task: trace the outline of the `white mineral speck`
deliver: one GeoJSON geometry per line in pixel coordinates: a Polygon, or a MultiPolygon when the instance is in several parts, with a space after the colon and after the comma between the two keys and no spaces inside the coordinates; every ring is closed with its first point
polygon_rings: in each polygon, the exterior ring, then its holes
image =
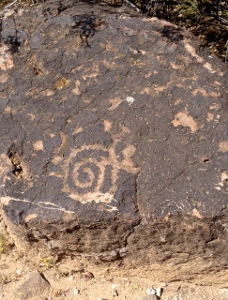
{"type": "Polygon", "coordinates": [[[133,97],[127,96],[129,97],[125,97],[127,98],[125,100],[129,103],[127,104],[132,104],[135,100],[133,97]]]}

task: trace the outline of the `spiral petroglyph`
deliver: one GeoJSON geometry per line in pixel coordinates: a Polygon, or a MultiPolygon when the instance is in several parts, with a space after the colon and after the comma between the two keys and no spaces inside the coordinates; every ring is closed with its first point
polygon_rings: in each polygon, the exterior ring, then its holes
{"type": "Polygon", "coordinates": [[[69,167],[68,182],[70,186],[76,193],[80,194],[87,194],[91,192],[101,192],[105,190],[109,191],[113,193],[116,188],[110,184],[108,186],[104,187],[105,176],[109,176],[106,174],[110,172],[115,179],[116,174],[115,170],[112,170],[109,152],[105,148],[101,146],[94,146],[84,146],[79,149],[75,151],[71,154],[68,166],[69,167]]]}
{"type": "Polygon", "coordinates": [[[115,142],[109,149],[108,149],[101,145],[85,145],[77,149],[73,149],[70,155],[64,165],[65,174],[64,185],[64,192],[68,193],[70,197],[83,203],[86,203],[94,201],[97,203],[103,202],[104,203],[109,203],[113,201],[116,201],[114,197],[117,187],[117,182],[120,170],[124,170],[134,174],[138,171],[134,166],[131,160],[131,157],[135,151],[134,147],[130,145],[126,146],[123,151],[123,158],[121,162],[117,159],[115,152],[115,142]]]}

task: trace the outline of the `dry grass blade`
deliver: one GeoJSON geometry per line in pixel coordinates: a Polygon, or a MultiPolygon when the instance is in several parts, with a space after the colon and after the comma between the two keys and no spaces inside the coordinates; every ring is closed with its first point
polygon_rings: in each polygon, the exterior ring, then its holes
{"type": "Polygon", "coordinates": [[[5,10],[17,3],[18,0],[14,0],[14,1],[5,7],[4,6],[4,10],[5,10]]]}

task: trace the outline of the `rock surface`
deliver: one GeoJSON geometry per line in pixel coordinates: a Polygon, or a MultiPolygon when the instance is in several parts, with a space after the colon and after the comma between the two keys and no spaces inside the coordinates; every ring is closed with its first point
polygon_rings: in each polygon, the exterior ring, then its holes
{"type": "Polygon", "coordinates": [[[179,264],[189,262],[196,257],[201,257],[220,268],[226,264],[228,256],[226,249],[228,226],[227,210],[228,176],[228,103],[226,75],[222,62],[206,53],[196,54],[197,41],[182,30],[166,22],[123,13],[102,7],[67,0],[63,2],[50,1],[30,8],[20,7],[4,16],[2,24],[2,44],[0,48],[0,104],[1,114],[0,125],[1,203],[5,221],[18,245],[34,245],[39,248],[46,247],[57,253],[61,252],[72,254],[83,253],[107,261],[124,258],[132,264],[149,264],[153,262],[174,261],[179,264]]]}
{"type": "Polygon", "coordinates": [[[29,299],[33,297],[39,296],[39,297],[47,295],[45,296],[48,296],[49,295],[50,285],[48,281],[37,271],[33,271],[29,276],[29,277],[25,283],[16,291],[15,296],[23,300],[29,299]]]}

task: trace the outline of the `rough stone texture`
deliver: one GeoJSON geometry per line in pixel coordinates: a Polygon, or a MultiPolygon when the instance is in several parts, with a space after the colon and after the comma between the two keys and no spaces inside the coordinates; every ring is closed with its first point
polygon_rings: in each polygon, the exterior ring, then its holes
{"type": "Polygon", "coordinates": [[[69,1],[60,2],[52,1],[29,8],[20,8],[5,15],[2,24],[2,41],[7,44],[0,47],[0,105],[1,201],[4,217],[9,229],[16,239],[37,247],[47,247],[55,252],[93,255],[107,261],[123,258],[132,265],[148,265],[154,262],[174,261],[178,264],[184,264],[198,257],[210,261],[210,267],[222,268],[227,262],[228,254],[226,248],[228,228],[227,216],[228,170],[228,105],[226,74],[222,62],[206,53],[196,54],[197,41],[188,33],[166,22],[127,14],[102,7],[69,1]]]}
{"type": "Polygon", "coordinates": [[[23,300],[29,299],[33,297],[39,296],[39,297],[47,295],[45,296],[48,296],[49,295],[50,285],[48,281],[37,271],[33,271],[29,276],[29,277],[23,285],[16,291],[15,296],[23,300]]]}

